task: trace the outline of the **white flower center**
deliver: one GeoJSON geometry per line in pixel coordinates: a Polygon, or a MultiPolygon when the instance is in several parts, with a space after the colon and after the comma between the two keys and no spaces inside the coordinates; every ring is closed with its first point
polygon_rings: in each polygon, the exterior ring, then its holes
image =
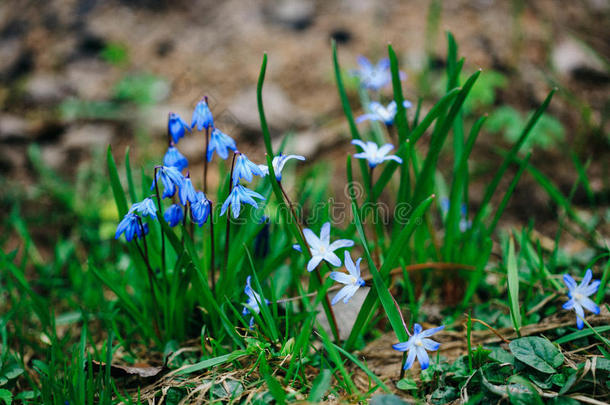
{"type": "Polygon", "coordinates": [[[420,347],[424,345],[423,344],[421,340],[419,339],[417,339],[414,343],[415,345],[420,347]]]}
{"type": "Polygon", "coordinates": [[[353,276],[351,278],[351,282],[352,284],[356,284],[357,280],[357,278],[353,276]]]}
{"type": "Polygon", "coordinates": [[[583,299],[584,297],[584,295],[580,293],[575,293],[573,296],[573,298],[577,301],[579,301],[583,299]]]}

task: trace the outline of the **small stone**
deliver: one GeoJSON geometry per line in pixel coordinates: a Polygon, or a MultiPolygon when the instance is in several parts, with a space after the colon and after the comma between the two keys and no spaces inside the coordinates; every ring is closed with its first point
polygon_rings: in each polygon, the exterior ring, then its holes
{"type": "Polygon", "coordinates": [[[607,76],[608,72],[605,67],[604,63],[596,53],[585,44],[571,37],[567,37],[559,42],[552,52],[552,61],[553,65],[558,72],[563,75],[574,75],[583,70],[587,70],[592,72],[596,72],[607,76]]]}
{"type": "Polygon", "coordinates": [[[62,142],[65,148],[70,149],[84,149],[88,150],[96,148],[106,147],[111,141],[114,134],[114,127],[109,124],[85,124],[83,125],[75,125],[70,127],[65,134],[62,142]]]}
{"type": "Polygon", "coordinates": [[[69,91],[69,87],[66,82],[62,78],[55,75],[47,74],[36,74],[28,80],[25,87],[25,91],[26,97],[30,99],[33,103],[42,104],[55,103],[60,101],[68,95],[69,91]]]}
{"type": "Polygon", "coordinates": [[[313,1],[309,0],[280,0],[273,2],[266,7],[265,11],[272,21],[285,26],[294,30],[299,31],[307,29],[313,22],[315,11],[315,5],[313,1]]]}
{"type": "MultiPolygon", "coordinates": [[[[274,132],[284,132],[295,127],[299,127],[306,126],[309,121],[305,114],[296,107],[281,88],[274,84],[270,83],[265,85],[263,92],[263,101],[268,124],[274,132]]],[[[236,96],[228,105],[228,110],[235,119],[238,128],[251,132],[260,133],[260,122],[257,104],[256,87],[251,87],[236,96]]]]}
{"type": "Polygon", "coordinates": [[[62,168],[65,163],[66,163],[68,154],[65,148],[60,145],[53,144],[49,145],[42,146],[42,158],[44,165],[45,165],[54,170],[58,170],[62,168]]]}
{"type": "Polygon", "coordinates": [[[29,131],[29,126],[26,120],[20,116],[8,114],[2,114],[0,117],[0,141],[4,141],[14,139],[22,139],[26,138],[29,131]]]}

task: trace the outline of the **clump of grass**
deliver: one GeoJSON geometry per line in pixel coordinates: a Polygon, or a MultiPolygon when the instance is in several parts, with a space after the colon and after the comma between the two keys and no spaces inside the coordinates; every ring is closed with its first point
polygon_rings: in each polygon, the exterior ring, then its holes
{"type": "MultiPolygon", "coordinates": [[[[390,44],[387,59],[375,64],[361,58],[357,76],[364,115],[355,119],[334,43],[331,50],[337,88],[354,148],[345,161],[349,207],[341,218],[327,205],[329,172],[323,168],[305,167],[316,176],[296,176],[290,171],[293,164],[302,172],[304,156],[286,154],[285,146],[273,149],[262,97],[268,57],[264,55],[256,94],[267,161],[254,164],[232,138],[214,125],[213,108],[205,97],[196,105],[190,124],[175,114],[168,115],[167,154],[136,176],[127,150],[120,168],[110,147],[105,155],[109,181],[118,216],[112,243],[99,233],[110,224],[104,213],[74,203],[75,191],[55,181],[46,168],[39,169],[75,218],[88,220],[75,226],[75,234],[88,238],[84,256],[72,237],[58,242],[54,263],[43,262],[17,210],[8,221],[25,244],[21,261],[16,250],[1,255],[8,310],[0,325],[3,340],[0,372],[0,398],[44,403],[87,403],[140,402],[141,394],[112,377],[117,355],[128,364],[147,357],[163,366],[156,380],[174,385],[175,400],[190,399],[198,390],[183,381],[192,376],[208,400],[244,401],[248,392],[261,391],[260,402],[319,401],[332,395],[359,402],[379,391],[396,392],[436,403],[478,401],[489,398],[539,403],[545,395],[568,401],[595,387],[603,395],[609,394],[591,372],[591,360],[560,351],[557,345],[589,345],[598,372],[608,376],[608,327],[591,325],[608,319],[606,315],[586,319],[576,310],[586,329],[572,333],[573,318],[567,321],[557,314],[556,298],[566,291],[558,277],[569,268],[556,261],[559,249],[546,253],[527,228],[500,241],[506,265],[490,259],[497,225],[522,174],[528,169],[574,221],[579,218],[566,198],[520,154],[551,100],[554,90],[527,121],[488,184],[476,209],[471,200],[471,153],[487,117],[472,116],[468,101],[483,73],[478,71],[463,80],[457,44],[449,33],[445,92],[424,115],[421,100],[405,101],[397,55],[390,44]],[[355,352],[389,331],[397,352],[385,362],[395,362],[395,375],[380,376],[355,352]],[[437,349],[457,336],[440,330],[460,331],[460,322],[466,322],[463,336],[464,354],[449,362],[437,349]],[[187,162],[179,151],[181,137],[202,137],[201,162],[187,162]],[[244,369],[230,389],[214,390],[217,373],[244,369]],[[442,318],[429,312],[426,301],[446,301],[442,318]],[[518,167],[507,189],[499,192],[499,185],[511,166],[518,167]],[[338,315],[353,316],[353,325],[345,332],[338,326],[338,315]],[[209,171],[220,174],[217,187],[208,185],[209,171]],[[39,278],[28,276],[28,259],[33,260],[39,278]],[[452,160],[449,176],[439,163],[442,157],[452,160]],[[306,220],[301,213],[315,206],[324,206],[306,220]],[[202,163],[201,179],[187,169],[202,163]],[[354,306],[354,294],[367,295],[361,306],[354,306]],[[364,388],[355,375],[363,375],[369,384],[364,388]],[[24,354],[32,352],[38,357],[31,361],[24,354]],[[534,335],[543,332],[555,341],[534,335]],[[286,188],[287,177],[296,187],[286,188]]],[[[606,264],[601,282],[584,283],[580,291],[565,278],[571,301],[599,313],[586,299],[597,291],[596,303],[603,301],[609,272],[606,264]]],[[[165,395],[158,385],[137,381],[147,399],[165,395]]],[[[587,262],[589,268],[609,260],[607,251],[587,262]]]]}

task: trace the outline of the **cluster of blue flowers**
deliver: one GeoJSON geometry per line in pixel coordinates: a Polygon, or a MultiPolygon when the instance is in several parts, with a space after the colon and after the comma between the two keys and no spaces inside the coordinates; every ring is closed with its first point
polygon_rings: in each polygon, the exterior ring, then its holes
{"type": "MultiPolygon", "coordinates": [[[[264,199],[261,195],[241,185],[240,180],[252,181],[253,175],[264,176],[263,170],[238,151],[234,140],[215,126],[213,116],[206,99],[202,99],[197,104],[193,112],[190,126],[178,114],[170,113],[168,117],[168,149],[164,156],[162,165],[155,167],[155,173],[151,190],[158,191],[159,183],[164,188],[157,205],[149,196],[140,202],[134,203],[129,211],[118,225],[115,237],[125,234],[127,241],[132,241],[134,237],[141,238],[148,233],[148,225],[142,221],[147,217],[157,219],[156,210],[161,208],[161,199],[173,199],[173,203],[164,211],[163,218],[172,228],[183,222],[189,213],[192,222],[202,226],[206,223],[210,215],[212,204],[204,192],[195,189],[188,172],[184,173],[188,166],[188,159],[176,148],[179,142],[188,132],[205,130],[209,138],[205,159],[209,162],[213,159],[214,151],[225,161],[229,156],[229,152],[233,151],[236,155],[231,192],[222,205],[221,215],[225,214],[230,205],[234,219],[240,215],[242,204],[249,204],[258,208],[255,198],[260,200],[264,199]]],[[[276,173],[281,173],[281,167],[276,173]]]]}

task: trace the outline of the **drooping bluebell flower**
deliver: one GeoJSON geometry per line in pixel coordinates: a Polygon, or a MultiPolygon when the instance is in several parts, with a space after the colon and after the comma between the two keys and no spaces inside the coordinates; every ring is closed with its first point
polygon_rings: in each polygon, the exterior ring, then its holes
{"type": "MultiPolygon", "coordinates": [[[[391,101],[387,106],[387,107],[378,102],[374,101],[369,103],[369,108],[370,112],[360,116],[356,120],[357,124],[358,123],[368,120],[379,121],[383,122],[387,126],[393,125],[394,121],[397,111],[397,106],[395,101],[391,101]]],[[[412,104],[408,101],[404,100],[403,104],[405,108],[410,108],[412,104]]]]}
{"type": "Polygon", "coordinates": [[[149,229],[147,224],[143,224],[141,228],[140,221],[138,215],[132,212],[128,212],[120,222],[117,227],[115,235],[115,239],[119,238],[121,234],[125,233],[125,237],[128,242],[132,240],[136,236],[140,238],[148,233],[149,229]]]}
{"type": "Polygon", "coordinates": [[[191,129],[187,123],[177,114],[173,113],[169,113],[168,122],[168,132],[171,136],[174,143],[177,144],[181,138],[185,135],[186,130],[190,131],[191,129]]]}
{"type": "Polygon", "coordinates": [[[163,162],[163,166],[174,167],[180,172],[188,166],[188,162],[185,156],[182,155],[176,147],[170,146],[167,151],[164,157],[163,162]]]}
{"type": "MultiPolygon", "coordinates": [[[[284,155],[280,154],[272,159],[272,164],[275,174],[277,180],[281,182],[282,175],[281,173],[288,160],[295,159],[302,161],[305,161],[305,157],[298,155],[284,155]]],[[[269,167],[265,164],[261,164],[257,166],[260,168],[263,177],[269,175],[269,167]]]]}
{"type": "Polygon", "coordinates": [[[184,177],[182,184],[179,190],[179,198],[182,205],[186,205],[187,201],[193,204],[197,199],[196,192],[192,184],[190,177],[184,177]]]}
{"type": "Polygon", "coordinates": [[[229,136],[216,128],[214,128],[210,136],[207,154],[207,160],[210,161],[212,160],[214,150],[222,159],[226,160],[228,157],[229,150],[235,151],[237,150],[235,141],[229,136]]]}
{"type": "Polygon", "coordinates": [[[584,316],[585,318],[584,308],[596,315],[600,313],[600,308],[595,302],[588,297],[597,292],[600,285],[600,280],[592,280],[592,273],[591,269],[587,269],[584,277],[580,284],[577,285],[576,281],[568,274],[564,274],[563,279],[568,289],[568,295],[570,300],[563,304],[563,308],[567,310],[574,310],[577,315],[577,328],[581,330],[584,326],[584,316]]]}
{"type": "Polygon", "coordinates": [[[368,161],[369,167],[373,168],[385,161],[390,160],[394,160],[400,164],[402,163],[402,159],[395,155],[387,155],[394,147],[392,144],[386,144],[380,147],[375,142],[369,141],[365,143],[360,140],[352,140],[352,144],[356,145],[362,148],[363,152],[355,154],[353,158],[365,159],[368,161]]]}
{"type": "MultiPolygon", "coordinates": [[[[359,77],[360,85],[364,88],[377,91],[387,86],[392,81],[392,77],[390,67],[390,62],[388,58],[384,58],[378,61],[376,65],[373,65],[365,56],[359,56],[357,60],[360,69],[352,71],[353,74],[359,77]]],[[[402,70],[399,74],[401,80],[405,80],[406,76],[402,70]]]]}
{"type": "Polygon", "coordinates": [[[182,207],[177,204],[173,204],[165,210],[164,214],[164,218],[171,228],[177,225],[182,221],[184,216],[182,207]]]}
{"type": "Polygon", "coordinates": [[[264,201],[264,197],[258,193],[254,191],[250,190],[239,184],[236,184],[222,206],[220,215],[223,216],[230,204],[233,218],[237,218],[239,216],[241,209],[241,204],[244,203],[248,204],[254,207],[254,208],[258,208],[258,205],[254,198],[257,198],[264,201]]]}
{"type": "Polygon", "coordinates": [[[248,159],[246,155],[239,153],[235,161],[235,164],[233,170],[233,176],[232,178],[233,184],[238,184],[241,178],[251,183],[254,174],[262,177],[263,173],[259,167],[248,159]]]}
{"type": "Polygon", "coordinates": [[[214,127],[214,123],[212,114],[207,103],[207,99],[201,99],[197,104],[193,112],[191,125],[191,129],[196,127],[199,131],[210,128],[210,127],[214,127]]]}
{"type": "Polygon", "coordinates": [[[143,200],[139,202],[132,204],[131,209],[130,207],[129,213],[135,213],[139,214],[142,218],[147,216],[153,219],[156,219],[157,208],[153,200],[149,196],[143,200]]]}
{"type": "Polygon", "coordinates": [[[440,345],[441,344],[429,338],[444,328],[443,326],[423,331],[421,325],[415,322],[414,327],[414,333],[407,341],[392,345],[394,349],[401,352],[408,351],[408,355],[404,367],[405,370],[411,368],[414,362],[416,357],[420,364],[422,370],[428,368],[429,364],[429,357],[427,351],[437,351],[440,345]]]}
{"type": "Polygon", "coordinates": [[[345,285],[333,298],[330,305],[334,305],[343,298],[343,302],[347,303],[360,287],[365,285],[365,281],[361,277],[360,266],[361,258],[356,259],[358,260],[354,263],[349,252],[346,249],[345,254],[344,263],[349,275],[341,272],[331,272],[329,277],[334,280],[345,285]]]}
{"type": "Polygon", "coordinates": [[[322,260],[324,260],[336,267],[341,266],[341,261],[334,251],[341,248],[351,247],[355,244],[352,240],[344,239],[340,239],[330,244],[330,222],[326,222],[321,229],[320,238],[310,229],[304,229],[303,233],[306,241],[309,246],[312,256],[307,266],[307,270],[310,272],[314,270],[322,260]]]}
{"type": "Polygon", "coordinates": [[[191,216],[194,222],[198,224],[201,227],[207,220],[211,211],[210,202],[202,191],[196,193],[195,202],[191,202],[191,216]]]}
{"type": "Polygon", "coordinates": [[[156,182],[160,179],[164,187],[162,198],[166,198],[171,197],[175,194],[176,190],[180,188],[182,184],[184,177],[175,167],[171,166],[161,166],[157,168],[157,172],[156,179],[154,179],[151,188],[152,191],[156,186],[156,182]]]}
{"type": "MultiPolygon", "coordinates": [[[[260,295],[252,289],[251,284],[251,276],[248,276],[246,286],[243,292],[248,296],[248,300],[246,304],[249,307],[244,306],[242,313],[243,316],[249,315],[250,311],[248,307],[258,315],[260,312],[260,305],[263,301],[260,295]]],[[[250,328],[252,328],[254,323],[254,316],[252,316],[249,323],[250,328]]],[[[269,302],[266,298],[263,302],[268,306],[269,302]]]]}

